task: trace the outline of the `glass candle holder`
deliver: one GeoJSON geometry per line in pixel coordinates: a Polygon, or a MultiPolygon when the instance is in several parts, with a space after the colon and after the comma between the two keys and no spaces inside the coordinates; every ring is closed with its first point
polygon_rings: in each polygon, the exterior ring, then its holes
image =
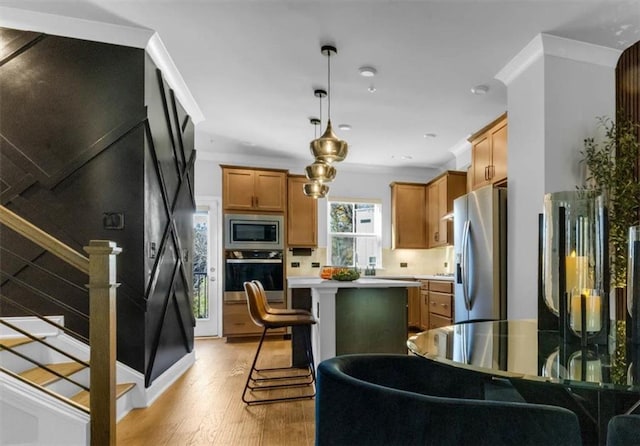
{"type": "Polygon", "coordinates": [[[630,316],[635,317],[633,312],[634,306],[640,305],[640,226],[633,226],[629,228],[628,237],[628,255],[627,278],[627,309],[630,316]]]}
{"type": "Polygon", "coordinates": [[[578,351],[571,355],[568,362],[568,378],[573,380],[591,382],[602,382],[602,362],[596,354],[588,350],[584,350],[582,351],[578,351]]]}
{"type": "Polygon", "coordinates": [[[603,292],[598,289],[585,289],[573,288],[569,295],[567,309],[569,313],[569,325],[572,331],[580,338],[585,330],[588,336],[600,332],[604,324],[604,307],[604,299],[603,292]]]}
{"type": "Polygon", "coordinates": [[[566,191],[546,194],[544,201],[542,255],[542,281],[544,302],[554,314],[559,315],[561,294],[566,295],[574,290],[602,289],[604,280],[604,248],[605,232],[604,223],[605,215],[603,198],[583,191],[566,191]],[[564,271],[564,282],[560,283],[561,261],[564,271]]]}

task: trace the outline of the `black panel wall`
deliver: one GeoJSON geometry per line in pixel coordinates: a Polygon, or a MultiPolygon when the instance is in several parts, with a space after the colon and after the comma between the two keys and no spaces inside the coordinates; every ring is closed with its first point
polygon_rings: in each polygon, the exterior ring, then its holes
{"type": "MultiPolygon", "coordinates": [[[[1,28],[1,39],[7,43],[0,51],[0,202],[12,210],[79,251],[92,239],[110,239],[124,249],[118,258],[118,360],[145,374],[147,385],[193,348],[193,319],[191,307],[191,262],[194,164],[195,158],[193,124],[144,50],[1,28]],[[119,229],[104,228],[104,213],[124,214],[124,227],[119,229]]],[[[3,250],[0,257],[1,293],[37,309],[44,314],[64,314],[67,325],[82,335],[87,333],[87,322],[73,312],[49,303],[37,293],[19,283],[29,283],[73,307],[86,313],[88,307],[84,285],[86,279],[52,256],[7,230],[1,230],[0,240],[3,250]],[[66,284],[44,277],[15,254],[71,278],[73,284],[66,284]]],[[[0,316],[20,315],[25,312],[0,300],[0,316]]]]}

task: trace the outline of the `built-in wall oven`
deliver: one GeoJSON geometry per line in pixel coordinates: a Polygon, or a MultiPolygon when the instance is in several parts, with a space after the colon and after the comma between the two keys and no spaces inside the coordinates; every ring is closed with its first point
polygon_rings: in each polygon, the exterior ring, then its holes
{"type": "Polygon", "coordinates": [[[268,302],[279,303],[285,302],[283,252],[282,250],[226,250],[225,255],[225,287],[224,298],[225,302],[245,301],[246,297],[244,289],[244,281],[259,280],[265,289],[268,302]]]}
{"type": "Polygon", "coordinates": [[[284,219],[282,215],[257,214],[226,214],[224,218],[225,265],[224,298],[225,302],[238,302],[246,300],[243,283],[246,281],[259,280],[264,286],[269,302],[285,302],[283,253],[284,245],[284,219]]]}

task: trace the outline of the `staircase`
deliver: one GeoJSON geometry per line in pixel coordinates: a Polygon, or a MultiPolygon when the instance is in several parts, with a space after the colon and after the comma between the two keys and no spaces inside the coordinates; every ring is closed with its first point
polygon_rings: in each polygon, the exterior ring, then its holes
{"type": "Polygon", "coordinates": [[[0,445],[14,444],[115,445],[115,422],[135,406],[135,391],[140,375],[123,365],[115,365],[115,338],[116,256],[121,250],[111,241],[92,241],[83,249],[90,255],[86,257],[23,219],[5,207],[0,205],[0,251],[0,309],[5,317],[0,317],[0,445]],[[64,316],[45,316],[41,313],[57,306],[73,320],[75,330],[65,326],[64,316]],[[64,287],[74,289],[76,302],[66,301],[64,287]],[[69,270],[69,266],[87,276],[78,283],[77,273],[69,270]],[[67,279],[60,271],[69,271],[75,280],[67,279]]]}
{"type": "MultiPolygon", "coordinates": [[[[24,443],[24,432],[31,432],[35,438],[45,438],[53,444],[87,444],[90,415],[89,349],[86,345],[59,331],[40,327],[35,340],[3,325],[0,328],[0,367],[4,373],[0,377],[0,387],[3,391],[0,401],[0,411],[3,415],[0,419],[0,444],[24,443]],[[6,409],[22,411],[25,407],[34,404],[42,406],[36,413],[43,412],[37,417],[5,417],[6,409]],[[30,401],[24,396],[36,392],[41,392],[36,401],[30,401]],[[14,404],[6,403],[5,397],[8,392],[13,393],[14,404]],[[69,407],[45,410],[52,405],[56,406],[62,404],[69,407]],[[58,349],[79,360],[74,360],[57,351],[58,349]],[[47,425],[57,427],[51,432],[47,432],[47,425]],[[64,429],[56,428],[62,423],[68,426],[64,429]],[[43,425],[46,430],[37,432],[43,425]]],[[[137,385],[133,382],[127,382],[127,371],[123,370],[116,386],[116,421],[120,420],[133,408],[138,406],[131,390],[137,385]]],[[[0,321],[19,326],[43,326],[34,318],[5,318],[0,321]]]]}

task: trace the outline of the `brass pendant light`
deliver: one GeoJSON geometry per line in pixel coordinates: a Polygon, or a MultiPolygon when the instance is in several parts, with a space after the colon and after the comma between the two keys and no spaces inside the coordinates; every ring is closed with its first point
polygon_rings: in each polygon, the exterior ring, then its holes
{"type": "MultiPolygon", "coordinates": [[[[316,161],[305,169],[306,175],[310,182],[304,184],[303,189],[304,194],[315,199],[323,198],[327,195],[329,188],[325,183],[334,180],[336,173],[336,169],[332,166],[324,162],[316,161]]],[[[327,92],[321,89],[314,90],[314,95],[319,98],[319,116],[322,116],[322,98],[326,96],[327,92]]],[[[314,127],[314,139],[317,139],[317,127],[321,124],[321,120],[317,118],[311,118],[310,122],[314,127]]]]}
{"type": "Polygon", "coordinates": [[[325,197],[329,190],[329,187],[325,184],[320,183],[313,180],[312,182],[304,184],[303,189],[305,195],[316,199],[325,197]]]}
{"type": "MultiPolygon", "coordinates": [[[[318,183],[327,183],[334,180],[336,173],[336,169],[326,162],[316,159],[313,164],[307,166],[305,170],[307,178],[318,183]]],[[[322,116],[322,98],[328,94],[325,90],[318,89],[314,91],[314,95],[320,99],[320,116],[322,116]]],[[[321,124],[320,118],[311,118],[310,122],[314,127],[314,138],[317,138],[317,126],[321,124]]]]}
{"type": "Polygon", "coordinates": [[[324,133],[321,137],[314,140],[310,143],[310,147],[312,154],[316,160],[329,164],[342,161],[346,158],[348,151],[348,144],[344,141],[339,139],[332,130],[330,112],[331,97],[330,96],[330,59],[331,53],[337,54],[337,49],[333,46],[324,44],[321,48],[321,53],[327,56],[328,66],[328,114],[327,127],[324,133]]]}

